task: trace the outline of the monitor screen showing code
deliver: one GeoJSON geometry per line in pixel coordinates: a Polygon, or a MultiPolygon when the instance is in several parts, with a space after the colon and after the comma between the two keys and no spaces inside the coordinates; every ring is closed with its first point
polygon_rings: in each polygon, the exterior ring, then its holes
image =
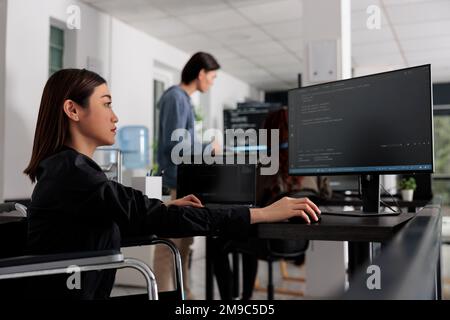
{"type": "Polygon", "coordinates": [[[289,104],[289,173],[295,175],[348,174],[358,173],[433,172],[433,136],[430,65],[426,65],[368,76],[339,81],[291,90],[288,94],[289,104]]]}

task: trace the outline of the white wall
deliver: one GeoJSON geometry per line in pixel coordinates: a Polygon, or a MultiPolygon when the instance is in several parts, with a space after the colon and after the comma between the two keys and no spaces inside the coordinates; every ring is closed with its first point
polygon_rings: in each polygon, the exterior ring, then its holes
{"type": "MultiPolygon", "coordinates": [[[[77,4],[81,9],[81,29],[76,31],[66,29],[66,33],[75,32],[73,45],[68,48],[73,56],[73,62],[64,67],[88,67],[104,76],[109,83],[113,98],[113,106],[119,117],[119,126],[128,125],[146,125],[152,136],[153,110],[153,68],[155,64],[168,66],[172,69],[180,71],[189,57],[188,54],[129,26],[124,23],[78,1],[58,0],[14,0],[8,2],[7,15],[6,66],[5,77],[6,89],[4,114],[5,118],[4,133],[4,162],[0,169],[3,174],[0,184],[3,188],[3,198],[7,199],[31,197],[32,185],[22,173],[30,158],[37,115],[42,91],[48,76],[49,44],[49,31],[50,21],[55,19],[64,24],[68,16],[66,11],[69,5],[77,4]]],[[[247,97],[258,98],[260,94],[245,83],[222,72],[217,80],[217,84],[209,94],[200,99],[213,106],[214,111],[208,115],[212,118],[211,123],[222,123],[222,114],[221,107],[226,103],[232,105],[238,100],[242,100],[247,97]]],[[[0,199],[2,198],[0,186],[0,199]]]]}
{"type": "Polygon", "coordinates": [[[0,203],[3,202],[3,183],[4,179],[3,175],[4,143],[4,117],[5,101],[4,97],[5,91],[5,58],[6,36],[6,20],[7,0],[0,0],[0,203]]]}
{"type": "MultiPolygon", "coordinates": [[[[113,99],[113,106],[119,118],[119,126],[132,124],[150,127],[153,122],[153,83],[154,67],[155,63],[159,65],[163,64],[180,71],[189,57],[186,53],[168,45],[139,31],[116,19],[112,19],[112,61],[111,66],[113,71],[110,83],[113,99]]],[[[151,129],[151,136],[153,133],[151,129]]]]}
{"type": "Polygon", "coordinates": [[[202,101],[204,111],[207,116],[207,120],[204,126],[207,127],[223,130],[223,108],[235,108],[237,103],[238,102],[242,102],[249,98],[256,100],[260,100],[260,96],[259,92],[253,89],[250,85],[222,71],[219,71],[214,86],[210,89],[209,96],[209,101],[202,101]]]}
{"type": "Polygon", "coordinates": [[[363,76],[378,73],[385,72],[395,70],[401,68],[405,67],[404,66],[394,65],[376,65],[372,66],[367,66],[361,67],[355,66],[353,69],[353,75],[351,76],[356,77],[363,76]]]}
{"type": "MultiPolygon", "coordinates": [[[[181,71],[190,56],[186,53],[131,27],[116,19],[112,19],[112,76],[110,84],[112,92],[114,108],[119,118],[119,126],[132,124],[149,126],[150,141],[153,141],[153,128],[150,127],[153,122],[153,90],[154,68],[156,64],[159,68],[166,66],[169,72],[175,71],[176,84],[180,79],[181,71]]],[[[237,102],[250,98],[257,99],[261,97],[260,92],[242,81],[220,70],[214,85],[208,93],[201,96],[193,95],[192,100],[194,104],[199,103],[204,110],[206,118],[204,124],[205,128],[212,127],[222,129],[223,125],[223,106],[235,107],[237,102]]]]}
{"type": "MultiPolygon", "coordinates": [[[[6,70],[5,121],[5,136],[3,172],[4,176],[2,180],[4,191],[3,195],[5,199],[18,198],[26,198],[31,195],[32,185],[22,173],[30,158],[35,127],[42,90],[48,77],[49,45],[49,27],[51,18],[59,20],[64,23],[68,16],[66,12],[68,6],[78,2],[62,0],[42,0],[38,1],[24,0],[8,1],[7,14],[6,70]]],[[[86,6],[78,3],[82,11],[81,20],[81,29],[76,34],[76,67],[85,67],[88,56],[108,62],[109,49],[105,44],[105,36],[108,37],[109,17],[86,6]]]]}

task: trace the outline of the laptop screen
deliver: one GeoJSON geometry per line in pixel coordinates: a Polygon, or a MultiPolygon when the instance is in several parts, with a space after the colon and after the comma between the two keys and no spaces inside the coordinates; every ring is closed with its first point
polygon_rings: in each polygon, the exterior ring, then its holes
{"type": "Polygon", "coordinates": [[[177,197],[179,198],[189,194],[193,194],[199,198],[204,204],[212,204],[217,203],[219,204],[254,205],[256,197],[256,176],[257,172],[256,165],[246,164],[234,164],[230,165],[226,164],[221,165],[217,164],[208,165],[204,164],[182,164],[177,167],[177,197]]]}

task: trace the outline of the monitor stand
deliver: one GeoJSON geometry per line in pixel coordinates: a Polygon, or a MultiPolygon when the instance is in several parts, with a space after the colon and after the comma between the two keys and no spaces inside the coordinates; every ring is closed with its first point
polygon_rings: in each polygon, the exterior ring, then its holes
{"type": "MultiPolygon", "coordinates": [[[[363,205],[362,212],[359,212],[359,215],[353,215],[356,216],[371,216],[376,217],[384,215],[386,213],[380,213],[380,179],[378,174],[374,175],[367,174],[369,175],[361,175],[360,177],[361,193],[363,205]]],[[[372,243],[356,242],[348,242],[348,248],[349,262],[348,267],[349,281],[353,280],[355,275],[361,267],[367,266],[370,263],[373,253],[372,243]]]]}
{"type": "Polygon", "coordinates": [[[327,215],[350,216],[359,217],[367,217],[396,216],[400,213],[390,212],[381,212],[380,199],[380,178],[378,174],[368,174],[366,175],[361,175],[360,180],[362,200],[362,211],[350,211],[328,212],[324,213],[327,215]]]}
{"type": "Polygon", "coordinates": [[[380,199],[380,176],[377,174],[371,174],[367,175],[360,175],[361,183],[361,190],[363,206],[363,214],[375,216],[394,216],[399,215],[399,213],[393,212],[381,212],[380,199]]]}
{"type": "Polygon", "coordinates": [[[379,175],[361,175],[360,178],[361,187],[361,191],[363,206],[362,212],[372,214],[380,213],[380,180],[379,175]]]}

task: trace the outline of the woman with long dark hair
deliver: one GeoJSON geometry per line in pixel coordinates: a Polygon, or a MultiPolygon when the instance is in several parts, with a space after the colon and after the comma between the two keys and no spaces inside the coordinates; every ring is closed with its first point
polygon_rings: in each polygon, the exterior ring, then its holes
{"type": "MultiPolygon", "coordinates": [[[[112,98],[105,80],[95,73],[86,70],[66,69],[52,75],[44,88],[37,123],[31,160],[24,172],[36,183],[29,208],[28,249],[30,253],[37,254],[91,250],[120,249],[121,237],[125,235],[143,235],[154,234],[165,237],[181,237],[216,234],[241,237],[247,234],[250,224],[254,223],[284,220],[294,216],[300,216],[307,220],[316,219],[320,211],[310,200],[285,198],[265,208],[251,209],[241,207],[212,210],[204,207],[194,195],[164,203],[156,199],[150,199],[138,191],[107,179],[101,168],[91,159],[96,147],[114,144],[118,119],[112,109],[112,98]]],[[[53,277],[35,285],[40,297],[97,299],[108,298],[113,285],[115,272],[110,271],[82,273],[81,290],[67,290],[65,279],[53,277]]]]}

